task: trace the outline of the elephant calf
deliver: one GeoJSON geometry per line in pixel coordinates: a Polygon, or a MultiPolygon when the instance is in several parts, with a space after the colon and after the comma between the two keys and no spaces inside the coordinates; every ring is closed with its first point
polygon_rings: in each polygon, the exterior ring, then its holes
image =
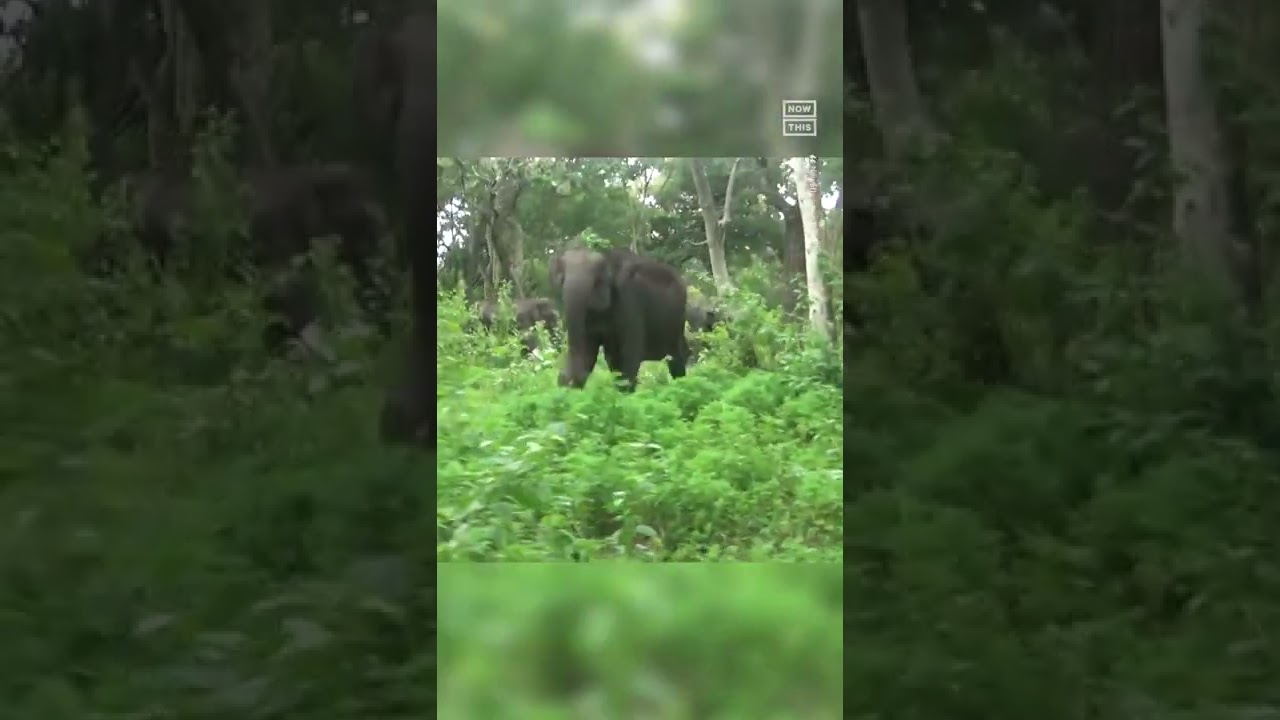
{"type": "MultiPolygon", "coordinates": [[[[535,354],[540,350],[538,335],[534,329],[540,323],[554,343],[558,335],[559,317],[553,302],[546,298],[523,298],[515,301],[515,318],[516,328],[523,333],[521,338],[524,357],[535,354]]],[[[479,306],[480,324],[487,330],[492,330],[498,319],[498,304],[493,301],[485,301],[479,306]]]]}
{"type": "Polygon", "coordinates": [[[677,270],[662,262],[621,249],[604,250],[572,249],[553,260],[550,271],[551,284],[561,292],[568,343],[566,363],[559,376],[559,385],[581,388],[594,369],[601,348],[610,371],[622,374],[624,391],[633,391],[642,361],[668,359],[668,367],[674,379],[685,376],[689,350],[685,335],[687,287],[677,270]]]}
{"type": "MultiPolygon", "coordinates": [[[[686,322],[689,330],[696,334],[712,330],[720,321],[719,311],[711,305],[695,301],[688,301],[686,308],[686,322]]],[[[695,361],[701,349],[701,342],[695,338],[689,340],[690,363],[695,361]]]]}

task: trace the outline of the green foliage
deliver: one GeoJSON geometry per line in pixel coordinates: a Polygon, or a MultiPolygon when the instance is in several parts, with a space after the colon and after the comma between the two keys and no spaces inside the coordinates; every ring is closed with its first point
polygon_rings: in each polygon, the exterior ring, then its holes
{"type": "MultiPolygon", "coordinates": [[[[83,130],[72,129],[50,149],[0,145],[0,281],[5,300],[0,321],[0,535],[0,690],[8,715],[45,718],[126,717],[417,718],[433,709],[434,650],[426,645],[435,597],[421,579],[431,561],[432,458],[385,448],[374,434],[384,380],[380,355],[355,341],[336,345],[344,362],[335,368],[263,357],[256,329],[262,325],[258,288],[228,281],[224,273],[209,270],[213,247],[230,247],[240,230],[231,219],[201,221],[187,237],[190,263],[154,282],[133,253],[116,273],[87,276],[80,265],[121,220],[115,201],[94,202],[84,170],[83,130]]],[[[203,178],[212,178],[224,167],[213,139],[200,153],[203,178]]],[[[223,183],[210,180],[206,209],[230,206],[223,183]]],[[[351,310],[335,303],[338,319],[351,310]]]]}
{"type": "MultiPolygon", "coordinates": [[[[0,559],[0,693],[11,716],[41,718],[409,718],[431,713],[433,595],[420,576],[436,553],[449,560],[591,560],[587,564],[448,563],[440,580],[441,717],[861,718],[1232,719],[1277,716],[1280,470],[1280,338],[1272,258],[1280,213],[1275,78],[1279,14],[1266,3],[1217,4],[1206,60],[1240,167],[1241,227],[1261,250],[1268,297],[1253,318],[1211,301],[1173,242],[1156,3],[910,2],[910,49],[930,115],[947,138],[907,167],[884,168],[868,98],[834,99],[841,42],[798,43],[810,3],[688,3],[664,21],[635,2],[441,2],[442,69],[440,138],[462,156],[568,154],[594,157],[444,161],[442,235],[465,236],[480,225],[502,169],[525,173],[500,253],[521,251],[525,294],[546,296],[547,261],[569,238],[633,247],[678,266],[728,320],[698,340],[701,359],[680,382],[650,362],[634,396],[615,392],[602,366],[581,393],[555,387],[561,351],[523,360],[505,308],[496,335],[476,332],[468,305],[489,270],[484,243],[446,242],[438,284],[451,290],[438,307],[440,462],[375,443],[377,407],[395,356],[353,331],[339,333],[339,367],[264,358],[256,336],[264,282],[228,283],[224,270],[243,242],[226,119],[211,113],[195,156],[201,192],[174,271],[153,282],[129,237],[119,190],[98,201],[88,189],[146,161],[152,113],[217,104],[218,67],[158,68],[157,59],[192,56],[122,2],[107,16],[82,3],[48,3],[4,85],[0,133],[0,559]],[[823,197],[838,185],[849,204],[885,203],[906,218],[871,272],[832,286],[832,315],[851,310],[843,349],[808,336],[789,315],[777,177],[776,84],[816,70],[822,147],[839,145],[840,109],[854,129],[855,163],[822,159],[823,197]],[[764,168],[742,157],[723,229],[734,291],[721,296],[707,277],[703,222],[685,159],[597,157],[636,146],[673,155],[766,153],[764,168]],[[828,567],[657,564],[638,560],[847,560],[848,607],[837,620],[838,578],[828,567]],[[89,136],[102,177],[85,172],[89,136]],[[92,27],[116,16],[114,43],[92,27]],[[842,670],[845,708],[831,702],[842,670]],[[667,40],[668,60],[644,57],[667,40]]],[[[282,161],[328,160],[387,138],[350,118],[351,7],[293,1],[274,5],[268,124],[282,161]]],[[[355,313],[330,247],[316,251],[331,316],[342,330],[355,313]]],[[[708,184],[721,204],[734,158],[707,158],[708,184]]]]}
{"type": "Polygon", "coordinates": [[[584,391],[569,391],[556,386],[561,354],[551,349],[544,359],[521,360],[514,334],[465,333],[469,311],[458,297],[440,299],[437,322],[438,444],[438,492],[441,560],[541,560],[618,557],[658,560],[836,559],[840,557],[842,472],[839,359],[763,310],[709,336],[709,347],[683,380],[672,381],[664,363],[645,363],[637,392],[627,396],[614,389],[602,360],[584,391]],[[745,366],[743,355],[755,358],[754,369],[745,366]]]}
{"type": "Polygon", "coordinates": [[[1249,705],[1277,707],[1272,678],[1280,664],[1256,639],[1280,630],[1275,563],[1279,546],[1272,509],[1280,502],[1280,404],[1273,360],[1280,335],[1207,298],[1178,263],[1135,260],[1131,244],[1102,242],[1092,234],[1094,209],[1079,195],[1047,197],[1020,158],[973,137],[948,140],[913,164],[894,198],[909,207],[929,203],[941,222],[928,234],[905,227],[868,275],[848,278],[846,300],[857,312],[845,372],[845,440],[850,479],[846,495],[851,622],[846,657],[846,712],[852,717],[950,717],[1244,717],[1249,705]]]}
{"type": "MultiPolygon", "coordinates": [[[[625,246],[669,263],[689,276],[709,270],[703,221],[687,158],[536,158],[520,159],[445,160],[440,193],[453,201],[446,207],[442,225],[449,230],[442,259],[441,283],[452,288],[461,278],[478,298],[482,277],[491,276],[483,261],[485,249],[480,218],[487,218],[492,201],[494,179],[504,172],[519,175],[523,182],[511,219],[520,231],[507,228],[500,240],[505,272],[512,256],[523,257],[521,277],[527,296],[548,296],[546,262],[572,242],[594,247],[625,246]]],[[[778,267],[788,252],[776,203],[783,203],[780,187],[785,184],[776,161],[761,168],[752,157],[737,161],[726,233],[726,260],[736,274],[749,267],[757,283],[750,288],[776,304],[781,298],[778,267]]],[[[734,158],[706,158],[708,180],[716,205],[723,203],[734,158]]],[[[843,189],[842,159],[824,157],[820,160],[822,195],[833,198],[843,189]]],[[[829,212],[827,222],[838,228],[839,212],[829,212]]]]}
{"type": "Polygon", "coordinates": [[[493,718],[654,717],[687,720],[698,718],[840,718],[841,714],[841,565],[730,564],[711,567],[680,564],[640,568],[634,565],[598,564],[588,567],[547,564],[492,565],[455,563],[440,566],[441,717],[493,718]]]}

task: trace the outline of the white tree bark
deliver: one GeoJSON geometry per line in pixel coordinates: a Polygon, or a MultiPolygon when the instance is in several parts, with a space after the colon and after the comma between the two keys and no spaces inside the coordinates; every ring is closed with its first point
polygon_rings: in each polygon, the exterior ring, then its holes
{"type": "Polygon", "coordinates": [[[791,170],[796,189],[804,233],[805,266],[809,303],[809,315],[811,326],[815,332],[827,338],[831,337],[830,319],[827,313],[828,301],[820,264],[822,249],[819,217],[821,210],[819,191],[817,157],[796,157],[787,159],[787,164],[791,170]]]}
{"type": "MultiPolygon", "coordinates": [[[[691,158],[689,164],[703,220],[709,259],[718,294],[723,295],[733,287],[727,264],[723,232],[723,225],[717,215],[714,199],[706,172],[706,163],[704,159],[691,158]]],[[[729,191],[731,192],[733,176],[737,166],[736,161],[730,177],[729,191]]],[[[725,217],[727,220],[729,197],[725,199],[725,217]]]]}
{"type": "Polygon", "coordinates": [[[1172,164],[1180,180],[1174,196],[1173,226],[1190,262],[1210,275],[1207,279],[1228,291],[1235,283],[1237,239],[1232,234],[1228,163],[1216,96],[1206,76],[1202,60],[1202,37],[1208,6],[1207,0],[1161,0],[1161,25],[1168,128],[1172,164]]]}

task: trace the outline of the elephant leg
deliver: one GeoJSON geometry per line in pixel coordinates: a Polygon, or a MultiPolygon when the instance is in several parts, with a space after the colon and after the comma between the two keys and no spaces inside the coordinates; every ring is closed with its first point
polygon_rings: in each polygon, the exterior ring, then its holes
{"type": "Polygon", "coordinates": [[[668,367],[673,379],[681,378],[685,376],[688,362],[691,355],[691,351],[686,337],[682,335],[679,342],[676,354],[672,355],[668,361],[668,367]]]}
{"type": "Polygon", "coordinates": [[[582,349],[575,359],[575,350],[571,348],[569,362],[560,372],[558,382],[560,386],[567,386],[577,389],[582,388],[596,366],[600,349],[598,345],[591,345],[588,353],[586,349],[582,349]]]}
{"type": "Polygon", "coordinates": [[[638,382],[638,375],[641,363],[639,352],[628,352],[625,341],[605,346],[605,358],[610,371],[620,376],[616,381],[619,389],[625,392],[633,392],[638,382]]]}

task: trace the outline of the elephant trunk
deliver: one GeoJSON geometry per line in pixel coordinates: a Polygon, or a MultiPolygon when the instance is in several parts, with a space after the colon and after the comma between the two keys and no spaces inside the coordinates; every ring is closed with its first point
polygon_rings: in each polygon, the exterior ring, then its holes
{"type": "Polygon", "coordinates": [[[593,291],[594,279],[591,273],[575,272],[566,275],[563,286],[564,321],[568,340],[568,350],[560,379],[560,384],[578,388],[584,386],[593,366],[594,355],[599,349],[590,341],[588,333],[588,313],[593,291]]]}

